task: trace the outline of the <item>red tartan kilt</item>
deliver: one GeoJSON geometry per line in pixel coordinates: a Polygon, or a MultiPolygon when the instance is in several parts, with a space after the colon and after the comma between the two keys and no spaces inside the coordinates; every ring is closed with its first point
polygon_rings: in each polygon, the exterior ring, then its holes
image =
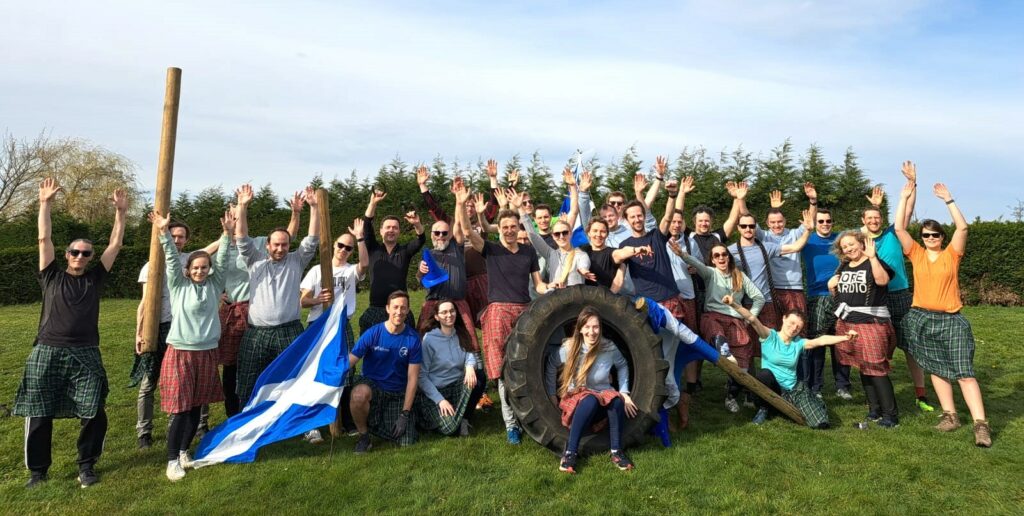
{"type": "Polygon", "coordinates": [[[782,317],[786,313],[792,310],[799,310],[805,317],[805,323],[800,333],[800,336],[806,338],[808,325],[806,323],[809,319],[807,308],[807,301],[804,292],[801,290],[777,289],[774,294],[778,300],[783,313],[778,315],[779,328],[781,328],[782,317]]]}
{"type": "Polygon", "coordinates": [[[744,321],[738,318],[712,311],[703,313],[700,328],[702,336],[708,343],[713,342],[714,337],[718,335],[724,336],[729,344],[731,352],[736,358],[739,366],[745,369],[749,364],[754,352],[754,348],[751,344],[750,335],[747,330],[747,326],[744,321]]]}
{"type": "Polygon", "coordinates": [[[850,330],[857,332],[858,336],[853,342],[843,342],[836,344],[840,364],[857,367],[861,373],[870,376],[885,376],[891,371],[890,363],[896,344],[896,337],[894,328],[890,321],[881,324],[877,323],[851,323],[840,320],[836,324],[836,334],[843,335],[850,330]]]}
{"type": "Polygon", "coordinates": [[[219,311],[219,315],[221,326],[221,335],[218,346],[218,363],[222,365],[237,365],[237,358],[242,338],[247,326],[247,319],[249,308],[249,301],[230,304],[222,304],[219,311]]]}
{"type": "Polygon", "coordinates": [[[466,301],[470,308],[470,313],[472,314],[476,327],[480,327],[480,323],[482,319],[482,314],[488,304],[488,300],[487,296],[488,290],[488,279],[487,274],[481,274],[467,278],[466,301]]]}
{"type": "Polygon", "coordinates": [[[672,313],[673,317],[680,321],[692,330],[697,329],[697,323],[696,304],[694,300],[690,300],[684,299],[680,296],[677,296],[658,302],[672,313]]]}
{"type": "MultiPolygon", "coordinates": [[[[479,351],[479,344],[477,340],[474,321],[471,315],[471,309],[465,300],[452,300],[458,312],[458,316],[461,318],[467,329],[470,336],[472,350],[479,351]]],[[[420,330],[430,327],[434,322],[433,315],[435,307],[439,302],[436,300],[425,300],[423,305],[417,322],[420,330]]]]}
{"type": "MultiPolygon", "coordinates": [[[[571,427],[572,420],[577,406],[584,398],[589,395],[595,397],[601,406],[607,406],[613,399],[621,397],[620,393],[613,389],[609,389],[597,391],[585,389],[579,389],[563,398],[559,401],[559,407],[562,411],[561,420],[562,424],[567,428],[571,427]]],[[[597,432],[607,425],[607,418],[603,418],[592,426],[592,431],[597,432]]]]}
{"type": "Polygon", "coordinates": [[[169,345],[162,362],[159,384],[162,410],[170,414],[184,412],[201,405],[224,401],[223,389],[218,373],[218,354],[217,349],[198,351],[187,351],[179,350],[169,345]]]}
{"type": "Polygon", "coordinates": [[[482,315],[483,347],[485,367],[489,379],[500,379],[504,359],[506,341],[512,330],[518,318],[526,309],[527,304],[494,302],[490,303],[482,315]]]}

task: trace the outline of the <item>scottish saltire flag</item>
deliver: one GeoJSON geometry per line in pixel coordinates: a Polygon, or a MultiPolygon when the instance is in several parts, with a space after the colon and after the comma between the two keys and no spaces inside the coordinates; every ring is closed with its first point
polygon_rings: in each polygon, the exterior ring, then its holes
{"type": "Polygon", "coordinates": [[[345,325],[349,324],[344,302],[336,302],[326,316],[321,316],[315,321],[262,372],[253,390],[254,394],[242,411],[207,433],[200,442],[195,459],[196,468],[225,462],[238,463],[252,462],[262,446],[302,434],[335,421],[342,390],[343,379],[348,367],[348,343],[345,338],[345,325]]]}

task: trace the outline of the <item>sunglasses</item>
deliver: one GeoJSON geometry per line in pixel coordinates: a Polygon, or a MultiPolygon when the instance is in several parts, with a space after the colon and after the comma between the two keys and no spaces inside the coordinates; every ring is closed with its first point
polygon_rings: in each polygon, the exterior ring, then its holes
{"type": "Polygon", "coordinates": [[[625,203],[622,201],[608,201],[608,204],[612,206],[621,206],[625,203]]]}
{"type": "Polygon", "coordinates": [[[448,236],[449,232],[447,231],[438,231],[434,230],[433,232],[432,230],[432,235],[436,237],[444,237],[448,236]]]}
{"type": "Polygon", "coordinates": [[[817,220],[817,223],[820,224],[832,224],[832,220],[817,220]]]}
{"type": "Polygon", "coordinates": [[[92,250],[85,250],[71,249],[66,252],[73,257],[77,257],[81,256],[87,258],[92,256],[93,252],[92,250]]]}
{"type": "Polygon", "coordinates": [[[351,252],[354,248],[355,247],[344,244],[340,242],[337,242],[336,245],[337,248],[344,251],[351,252]]]}
{"type": "Polygon", "coordinates": [[[557,232],[552,232],[553,237],[560,238],[567,236],[570,233],[567,231],[555,231],[557,232]]]}
{"type": "Polygon", "coordinates": [[[937,239],[942,237],[943,236],[939,233],[927,232],[922,232],[921,235],[922,238],[935,238],[937,239]]]}
{"type": "Polygon", "coordinates": [[[712,253],[712,258],[715,259],[723,258],[727,258],[730,256],[729,253],[712,253]]]}
{"type": "Polygon", "coordinates": [[[739,224],[738,227],[742,229],[754,229],[756,226],[756,224],[739,224]]]}
{"type": "Polygon", "coordinates": [[[532,206],[532,200],[528,199],[524,199],[523,201],[522,199],[522,204],[531,204],[532,206]]]}

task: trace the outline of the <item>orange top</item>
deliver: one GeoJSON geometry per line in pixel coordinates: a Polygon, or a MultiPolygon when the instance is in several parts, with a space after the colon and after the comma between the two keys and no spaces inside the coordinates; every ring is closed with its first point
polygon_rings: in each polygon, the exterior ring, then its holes
{"type": "Polygon", "coordinates": [[[932,311],[951,313],[957,313],[962,307],[958,277],[959,265],[962,255],[957,253],[950,244],[938,255],[934,262],[929,259],[928,252],[919,244],[915,242],[908,255],[913,267],[914,289],[912,306],[932,311]]]}

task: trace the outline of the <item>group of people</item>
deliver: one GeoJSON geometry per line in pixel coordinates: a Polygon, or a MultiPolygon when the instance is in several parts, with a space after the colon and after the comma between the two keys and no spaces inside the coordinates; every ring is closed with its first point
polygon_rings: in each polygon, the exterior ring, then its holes
{"type": "MultiPolygon", "coordinates": [[[[883,227],[882,189],[874,189],[862,214],[863,227],[838,234],[811,184],[804,187],[809,203],[800,226],[787,229],[781,194],[774,192],[763,230],[746,206],[747,184],[726,183],[733,201],[727,220],[716,230],[712,210],[702,205],[693,210],[693,228],[686,226],[685,198],[694,188],[692,177],[667,181],[667,161],[658,157],[651,178],[636,176],[633,199],[612,191],[596,211],[590,193],[592,174],[565,172],[566,210],[555,210],[516,190],[518,172],[509,173],[509,188],[499,187],[496,161],[487,162],[490,192],[471,193],[460,177],[453,180],[454,208],[442,207],[428,189],[429,173],[421,167],[416,174],[423,200],[433,219],[428,250],[424,226],[414,210],[403,215],[416,236],[401,244],[402,218],[386,215],[375,232],[376,207],[388,194],[374,191],[364,214],[333,242],[331,288],[324,288],[319,265],[306,270],[320,243],[317,197],[310,188],[293,196],[291,224],[254,239],[248,234],[247,213],[253,190],[244,184],[221,220],[223,235],[204,249],[184,254],[190,228],[167,213],[149,214],[164,253],[166,271],[158,343],[144,342],[142,304],[137,315],[135,381],[139,382],[137,437],[140,449],[152,446],[154,390],[160,388],[161,408],[171,416],[167,436],[167,478],[176,482],[193,464],[188,451],[197,433],[208,429],[205,406],[223,401],[229,417],[246,406],[260,372],[302,332],[301,308],[309,308],[308,322],[322,316],[325,303],[341,303],[349,320],[356,314],[356,286],[369,276],[369,306],[361,310],[358,341],[348,324],[349,368],[338,421],[357,436],[356,453],[370,451],[374,437],[409,446],[422,430],[466,436],[489,379],[496,382],[508,443],[519,444],[523,436],[502,377],[505,341],[532,299],[571,285],[591,285],[652,303],[670,370],[664,411],[676,407],[676,430],[688,427],[691,401],[701,389],[701,361],[675,361],[680,342],[707,357],[726,356],[795,406],[813,429],[830,426],[822,395],[825,348],[831,346],[837,396],[851,400],[850,366],[858,368],[869,407],[867,419],[889,429],[899,424],[899,414],[889,373],[894,347],[904,349],[921,410],[931,410],[924,392],[923,371],[929,372],[942,409],[939,431],[959,428],[951,382],[959,383],[973,420],[976,445],[992,445],[981,395],[972,367],[974,344],[969,323],[962,316],[957,274],[969,227],[945,186],[937,183],[933,193],[948,204],[956,229],[946,246],[943,226],[929,219],[921,225],[922,246],[906,231],[916,198],[916,168],[908,161],[895,224],[883,227]],[[410,312],[408,276],[412,266],[428,289],[418,319],[410,312]],[[294,252],[291,248],[303,205],[310,205],[309,230],[294,252]],[[664,188],[664,214],[657,220],[650,209],[664,188]],[[903,256],[911,258],[915,289],[910,293],[903,256]]],[[[38,332],[17,397],[14,413],[26,417],[26,458],[32,487],[47,479],[53,418],[76,417],[83,421],[78,447],[81,486],[93,485],[106,427],[107,380],[98,349],[99,297],[121,245],[127,201],[121,190],[114,193],[115,225],[99,265],[89,268],[92,242],[77,239],[65,248],[66,269],[58,268],[50,235],[50,206],[61,187],[48,178],[39,190],[40,283],[44,301],[38,332]]],[[[614,342],[602,334],[601,314],[587,306],[566,330],[536,337],[550,344],[545,375],[547,390],[570,434],[559,469],[574,473],[583,433],[608,427],[612,462],[623,470],[634,468],[620,441],[625,418],[637,415],[626,359],[614,342]]],[[[752,422],[760,424],[773,414],[770,406],[729,379],[723,406],[734,414],[749,402],[758,408],[752,422]]],[[[317,429],[304,436],[313,443],[323,440],[317,429]]]]}

